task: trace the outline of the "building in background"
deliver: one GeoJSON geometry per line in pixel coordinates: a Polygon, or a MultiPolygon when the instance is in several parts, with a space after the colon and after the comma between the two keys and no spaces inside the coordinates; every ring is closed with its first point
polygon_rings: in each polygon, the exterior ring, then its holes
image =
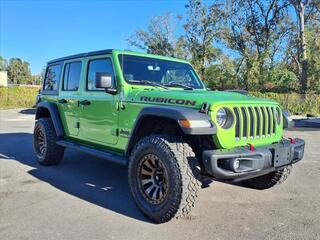
{"type": "Polygon", "coordinates": [[[7,87],[8,85],[7,71],[0,71],[0,87],[2,86],[7,87]]]}

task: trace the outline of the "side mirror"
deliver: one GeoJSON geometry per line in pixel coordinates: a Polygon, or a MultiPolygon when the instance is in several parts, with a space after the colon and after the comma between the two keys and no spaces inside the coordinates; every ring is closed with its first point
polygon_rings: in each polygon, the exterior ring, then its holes
{"type": "Polygon", "coordinates": [[[95,88],[103,88],[105,89],[112,88],[112,75],[110,73],[100,72],[96,72],[95,75],[95,88]]]}
{"type": "Polygon", "coordinates": [[[103,72],[96,72],[95,75],[95,87],[98,88],[104,88],[107,94],[108,93],[114,95],[117,93],[117,89],[115,88],[113,88],[113,83],[112,74],[103,72]]]}

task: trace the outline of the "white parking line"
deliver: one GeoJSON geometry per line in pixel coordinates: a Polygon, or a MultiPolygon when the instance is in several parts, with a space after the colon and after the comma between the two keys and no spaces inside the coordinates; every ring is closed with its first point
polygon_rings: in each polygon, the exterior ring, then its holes
{"type": "Polygon", "coordinates": [[[5,121],[24,121],[26,119],[2,119],[5,121]]]}
{"type": "Polygon", "coordinates": [[[10,157],[0,153],[0,158],[10,159],[14,159],[14,157],[10,157]]]}

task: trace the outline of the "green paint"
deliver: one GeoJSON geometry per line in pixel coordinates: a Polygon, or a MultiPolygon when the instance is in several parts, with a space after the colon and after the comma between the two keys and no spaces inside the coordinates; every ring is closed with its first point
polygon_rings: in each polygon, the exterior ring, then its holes
{"type": "MultiPolygon", "coordinates": [[[[66,134],[66,138],[69,138],[78,141],[83,144],[88,144],[119,152],[124,152],[129,140],[129,133],[131,133],[137,117],[143,107],[153,105],[168,105],[199,109],[204,102],[210,103],[210,109],[209,113],[213,122],[216,122],[216,112],[221,107],[226,107],[232,110],[236,106],[268,106],[277,107],[278,103],[274,101],[265,99],[250,97],[236,93],[216,91],[207,91],[206,89],[190,90],[184,90],[181,88],[170,88],[166,89],[158,87],[143,85],[131,85],[124,80],[118,57],[119,54],[124,54],[166,60],[189,64],[187,61],[167,57],[124,51],[114,50],[112,54],[106,55],[92,56],[79,59],[73,59],[64,63],[76,60],[80,60],[82,63],[81,79],[78,91],[59,91],[59,95],[43,95],[41,100],[56,102],[60,99],[64,98],[70,101],[66,104],[57,104],[66,134]],[[116,77],[117,90],[117,94],[113,95],[107,93],[103,91],[86,91],[86,81],[88,60],[97,58],[109,58],[113,61],[113,66],[116,77]],[[78,106],[78,101],[87,100],[91,102],[91,106],[78,106]]],[[[235,140],[235,124],[226,130],[218,126],[218,132],[214,139],[215,144],[219,147],[227,149],[252,143],[256,146],[261,146],[280,141],[283,133],[282,124],[276,126],[276,132],[273,136],[259,138],[235,140]]],[[[256,135],[257,124],[255,124],[254,132],[256,135]]],[[[60,86],[60,90],[62,83],[62,75],[61,73],[60,86]]]]}

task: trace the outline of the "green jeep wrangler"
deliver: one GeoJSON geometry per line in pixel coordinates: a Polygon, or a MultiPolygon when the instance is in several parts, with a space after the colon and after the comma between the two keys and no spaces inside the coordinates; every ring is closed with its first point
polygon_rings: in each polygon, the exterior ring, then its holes
{"type": "Polygon", "coordinates": [[[48,62],[41,92],[37,106],[34,134],[34,149],[39,163],[45,165],[56,165],[62,160],[65,148],[72,148],[128,167],[128,178],[130,189],[138,207],[150,219],[159,223],[168,221],[174,217],[185,217],[191,210],[196,200],[200,186],[208,186],[208,179],[229,182],[240,181],[247,186],[258,189],[266,189],[284,181],[288,176],[293,164],[302,159],[305,145],[303,139],[283,138],[283,129],[293,124],[291,119],[281,111],[278,103],[271,100],[255,98],[231,91],[209,91],[203,84],[190,64],[183,60],[160,56],[116,50],[102,50],[61,58],[48,62]]]}

